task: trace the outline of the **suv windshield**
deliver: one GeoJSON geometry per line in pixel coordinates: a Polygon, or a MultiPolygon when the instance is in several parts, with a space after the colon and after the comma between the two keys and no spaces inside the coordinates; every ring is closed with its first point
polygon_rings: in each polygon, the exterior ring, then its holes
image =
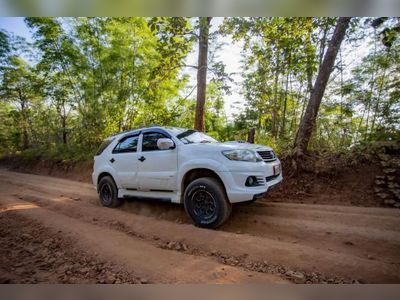
{"type": "Polygon", "coordinates": [[[190,130],[185,130],[178,134],[177,135],[176,137],[181,140],[184,144],[199,143],[217,143],[218,141],[211,137],[205,134],[204,133],[188,129],[190,130]]]}

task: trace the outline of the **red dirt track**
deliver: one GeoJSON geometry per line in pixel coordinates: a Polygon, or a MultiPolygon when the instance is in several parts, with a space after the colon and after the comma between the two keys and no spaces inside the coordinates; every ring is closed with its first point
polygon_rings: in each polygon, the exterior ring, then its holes
{"type": "Polygon", "coordinates": [[[91,184],[45,176],[12,172],[0,169],[0,220],[1,246],[0,282],[31,282],[186,283],[288,282],[303,283],[349,283],[354,282],[377,283],[400,283],[400,210],[384,208],[284,203],[271,203],[264,200],[250,204],[234,205],[230,221],[217,230],[207,230],[194,227],[188,219],[181,205],[139,200],[129,200],[119,209],[108,209],[100,206],[96,193],[91,184]]]}

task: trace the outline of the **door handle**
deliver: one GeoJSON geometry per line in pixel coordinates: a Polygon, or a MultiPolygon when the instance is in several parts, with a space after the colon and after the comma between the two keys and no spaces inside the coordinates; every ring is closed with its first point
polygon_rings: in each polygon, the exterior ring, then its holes
{"type": "Polygon", "coordinates": [[[138,160],[142,162],[147,159],[143,156],[141,156],[138,160]]]}
{"type": "Polygon", "coordinates": [[[112,157],[110,160],[111,163],[114,163],[115,161],[114,157],[113,159],[112,157]]]}

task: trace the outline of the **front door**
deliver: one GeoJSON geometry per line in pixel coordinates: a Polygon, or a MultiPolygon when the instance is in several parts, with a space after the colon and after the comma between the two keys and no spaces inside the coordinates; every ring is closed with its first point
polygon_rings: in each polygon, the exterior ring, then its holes
{"type": "Polygon", "coordinates": [[[160,138],[166,138],[168,137],[159,132],[148,132],[143,134],[141,152],[138,153],[138,175],[137,177],[139,190],[146,191],[176,191],[177,161],[177,149],[160,150],[157,146],[157,140],[160,138]]]}

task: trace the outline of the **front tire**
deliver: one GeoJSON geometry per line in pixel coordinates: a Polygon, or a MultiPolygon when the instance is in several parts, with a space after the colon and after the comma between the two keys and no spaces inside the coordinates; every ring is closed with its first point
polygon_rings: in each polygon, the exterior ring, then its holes
{"type": "Polygon", "coordinates": [[[98,192],[100,201],[103,206],[108,207],[116,207],[122,204],[122,200],[118,198],[118,191],[115,183],[111,176],[106,176],[102,178],[101,179],[98,185],[98,192]]]}
{"type": "Polygon", "coordinates": [[[216,228],[223,224],[229,217],[231,212],[231,205],[228,200],[224,189],[221,183],[217,179],[209,177],[203,177],[195,180],[189,184],[184,193],[184,206],[187,213],[191,218],[196,226],[207,228],[216,228]]]}

